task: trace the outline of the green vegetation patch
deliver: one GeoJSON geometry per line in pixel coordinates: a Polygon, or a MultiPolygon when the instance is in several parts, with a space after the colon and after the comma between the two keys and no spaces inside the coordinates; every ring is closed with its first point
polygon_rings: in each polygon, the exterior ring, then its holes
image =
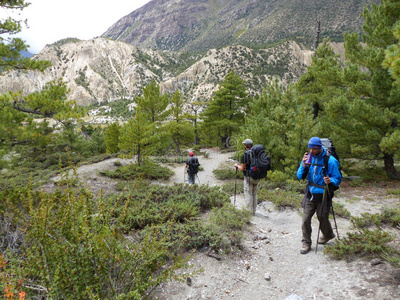
{"type": "Polygon", "coordinates": [[[258,190],[258,202],[268,201],[272,201],[277,209],[283,209],[287,207],[298,209],[301,208],[302,201],[302,197],[296,192],[290,191],[286,191],[282,189],[277,189],[271,190],[264,188],[258,190]]]}
{"type": "Polygon", "coordinates": [[[394,236],[387,232],[377,229],[373,230],[363,229],[354,233],[347,233],[347,236],[338,241],[337,239],[333,246],[326,246],[324,253],[333,258],[350,260],[357,257],[378,258],[382,258],[395,265],[399,265],[399,251],[388,244],[394,240],[394,236]]]}
{"type": "Polygon", "coordinates": [[[152,179],[156,180],[161,179],[165,180],[169,178],[175,173],[166,167],[164,167],[152,162],[147,162],[141,165],[135,164],[130,164],[126,166],[122,166],[118,167],[115,171],[105,170],[100,172],[100,174],[116,179],[132,180],[141,178],[152,179]]]}
{"type": "Polygon", "coordinates": [[[213,170],[213,172],[217,179],[222,180],[235,179],[235,178],[239,179],[243,179],[244,177],[243,172],[235,169],[232,165],[229,165],[225,163],[222,163],[218,168],[213,170]]]}
{"type": "Polygon", "coordinates": [[[385,224],[397,228],[400,226],[400,209],[395,207],[391,208],[383,208],[382,213],[380,214],[363,213],[360,217],[352,217],[351,220],[356,228],[364,228],[374,226],[380,227],[385,224]]]}
{"type": "Polygon", "coordinates": [[[73,187],[74,178],[52,193],[33,191],[29,188],[21,188],[9,189],[0,193],[0,218],[6,222],[0,222],[0,233],[5,239],[1,246],[0,265],[0,275],[7,280],[0,282],[0,288],[3,290],[26,286],[22,283],[29,282],[29,286],[44,287],[40,289],[24,289],[28,298],[32,298],[93,299],[144,299],[160,283],[168,280],[186,278],[187,274],[176,270],[188,267],[187,262],[191,256],[182,256],[182,251],[207,246],[217,251],[222,250],[228,252],[234,247],[240,247],[244,227],[251,217],[247,211],[235,209],[230,203],[229,196],[217,187],[183,185],[165,186],[153,185],[143,180],[127,187],[126,192],[115,195],[102,196],[93,194],[85,188],[73,187]],[[200,214],[207,211],[211,212],[204,218],[200,214]],[[118,289],[114,288],[118,282],[118,289]]]}
{"type": "MultiPolygon", "coordinates": [[[[243,233],[246,223],[250,220],[251,214],[246,209],[239,210],[235,208],[230,204],[227,204],[222,207],[214,207],[209,214],[209,218],[205,223],[195,218],[188,220],[184,223],[176,222],[173,224],[173,228],[169,231],[163,224],[155,225],[163,235],[168,236],[168,241],[172,250],[185,250],[187,251],[204,247],[208,247],[217,252],[221,250],[228,254],[234,247],[242,248],[243,233]]],[[[144,233],[153,227],[147,227],[142,232],[144,233]]]]}
{"type": "Polygon", "coordinates": [[[155,185],[150,186],[142,182],[142,185],[137,187],[122,195],[113,196],[108,201],[116,207],[113,214],[124,226],[124,231],[127,232],[138,229],[142,229],[147,226],[169,220],[174,220],[182,223],[195,217],[201,213],[214,207],[221,207],[230,202],[228,195],[220,192],[218,187],[212,188],[206,185],[201,186],[177,184],[168,187],[155,185]]]}

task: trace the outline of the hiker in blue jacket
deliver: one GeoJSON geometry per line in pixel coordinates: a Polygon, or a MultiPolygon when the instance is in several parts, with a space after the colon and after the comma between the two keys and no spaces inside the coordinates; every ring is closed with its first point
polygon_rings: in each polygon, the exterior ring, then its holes
{"type": "Polygon", "coordinates": [[[339,162],[334,156],[327,156],[327,171],[325,165],[325,157],[327,153],[326,149],[322,146],[321,138],[317,137],[312,137],[308,142],[309,153],[305,153],[297,172],[297,179],[303,179],[307,178],[308,183],[303,202],[302,235],[302,247],[299,253],[305,254],[310,251],[312,242],[311,237],[312,230],[311,223],[312,216],[317,212],[317,216],[320,223],[320,228],[323,235],[317,240],[318,244],[324,244],[335,237],[329,218],[329,211],[330,205],[333,195],[333,188],[340,185],[342,178],[339,168],[339,162]],[[331,186],[328,193],[326,186],[331,186]]]}

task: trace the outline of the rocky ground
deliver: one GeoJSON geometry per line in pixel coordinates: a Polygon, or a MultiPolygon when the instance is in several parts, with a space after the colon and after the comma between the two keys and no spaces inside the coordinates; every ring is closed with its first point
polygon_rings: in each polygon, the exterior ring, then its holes
{"type": "MultiPolygon", "coordinates": [[[[324,245],[318,245],[317,253],[313,242],[311,252],[305,255],[299,253],[301,242],[301,212],[289,209],[279,211],[275,210],[271,202],[266,201],[260,204],[245,233],[244,251],[236,250],[228,255],[224,254],[215,255],[206,249],[201,249],[193,255],[190,264],[196,269],[204,269],[199,273],[189,277],[185,283],[171,282],[160,285],[154,296],[160,300],[173,299],[278,299],[313,299],[400,299],[400,272],[388,264],[378,260],[371,261],[357,260],[349,262],[332,260],[323,254],[324,245]]],[[[364,212],[376,213],[386,206],[399,206],[399,196],[388,195],[386,191],[388,187],[383,185],[367,186],[354,188],[344,182],[334,201],[344,204],[346,209],[356,216],[364,212]]],[[[113,189],[113,181],[98,175],[98,171],[105,168],[112,169],[117,158],[79,168],[76,172],[95,190],[113,189]]],[[[220,163],[233,164],[229,154],[223,154],[215,150],[208,150],[209,158],[198,157],[204,170],[198,173],[199,184],[219,185],[223,183],[215,179],[212,170],[218,167],[220,163]]],[[[340,238],[352,230],[350,222],[345,219],[336,217],[340,238]]],[[[168,183],[183,182],[186,178],[183,166],[179,165],[174,168],[175,174],[168,183]]],[[[318,221],[313,217],[313,241],[317,239],[318,221]]],[[[235,205],[240,208],[244,206],[243,195],[237,195],[235,205]]],[[[336,242],[331,240],[327,245],[331,245],[336,242]]],[[[393,231],[399,236],[398,230],[393,231]]],[[[399,189],[399,185],[393,187],[399,189]]],[[[399,242],[399,237],[395,242],[399,242]]]]}

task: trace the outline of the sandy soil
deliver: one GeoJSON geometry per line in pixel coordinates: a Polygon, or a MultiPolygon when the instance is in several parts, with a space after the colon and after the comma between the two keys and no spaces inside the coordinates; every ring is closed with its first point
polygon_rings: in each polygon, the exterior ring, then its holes
{"type": "MultiPolygon", "coordinates": [[[[315,253],[315,242],[312,246],[312,251],[305,255],[299,253],[301,242],[301,213],[290,209],[279,211],[275,210],[271,202],[266,201],[260,204],[246,231],[243,251],[236,250],[228,255],[210,255],[207,249],[201,249],[195,253],[190,263],[194,268],[203,268],[204,271],[189,278],[186,283],[170,282],[162,284],[153,296],[161,300],[172,299],[240,299],[248,300],[259,299],[314,299],[400,299],[400,277],[398,271],[385,262],[374,264],[368,261],[358,260],[350,262],[332,260],[323,254],[324,245],[318,245],[318,251],[315,253]]],[[[387,195],[385,186],[351,188],[348,184],[343,184],[334,201],[341,203],[354,215],[359,215],[364,212],[377,213],[385,206],[398,206],[400,201],[399,197],[387,195]]],[[[95,190],[102,189],[113,189],[114,182],[98,175],[98,171],[105,168],[111,169],[115,168],[114,163],[117,159],[112,159],[92,165],[79,167],[76,173],[95,190]]],[[[200,184],[219,185],[223,183],[214,178],[212,170],[218,167],[220,163],[235,164],[229,158],[232,154],[223,154],[215,150],[208,150],[209,158],[198,157],[204,170],[198,173],[200,184]]],[[[348,220],[337,217],[338,230],[341,237],[353,229],[348,220]]],[[[175,174],[168,183],[183,182],[185,178],[183,165],[179,165],[173,168],[175,174]]],[[[314,216],[313,221],[313,241],[316,241],[318,222],[314,216]]],[[[242,194],[236,197],[236,206],[239,208],[245,206],[242,194]]],[[[398,236],[396,243],[400,240],[398,229],[394,231],[398,236]]],[[[336,241],[331,241],[327,243],[331,245],[336,241]]],[[[53,178],[56,182],[60,178],[53,178]]]]}

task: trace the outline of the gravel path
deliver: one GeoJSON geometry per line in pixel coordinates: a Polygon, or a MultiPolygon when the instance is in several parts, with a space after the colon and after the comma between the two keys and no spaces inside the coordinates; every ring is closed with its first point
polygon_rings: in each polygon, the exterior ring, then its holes
{"type": "MultiPolygon", "coordinates": [[[[384,262],[373,266],[370,262],[359,260],[349,262],[332,260],[323,254],[324,245],[319,245],[316,253],[314,242],[311,252],[305,255],[299,253],[301,242],[301,213],[290,209],[276,211],[271,202],[266,201],[258,205],[256,213],[247,229],[244,244],[244,251],[240,251],[224,256],[210,257],[207,249],[202,249],[194,254],[191,265],[204,271],[190,278],[191,286],[187,283],[169,282],[161,285],[156,294],[156,298],[161,300],[174,299],[178,300],[191,299],[241,299],[245,300],[266,299],[316,300],[327,299],[400,299],[400,279],[393,267],[384,262]]],[[[359,215],[364,212],[377,213],[384,204],[392,206],[399,204],[399,197],[384,197],[384,192],[362,188],[356,189],[348,188],[341,191],[335,201],[343,204],[354,215],[359,215]],[[373,200],[379,198],[378,204],[373,200]]],[[[199,173],[200,183],[212,185],[224,183],[215,179],[212,170],[218,167],[220,163],[235,164],[229,158],[233,154],[220,154],[216,151],[210,151],[209,159],[200,158],[200,162],[205,170],[199,173]]],[[[349,220],[336,217],[340,235],[344,237],[345,233],[352,230],[349,220]]],[[[183,183],[183,167],[177,167],[175,177],[171,180],[183,183]]],[[[318,221],[313,217],[313,240],[317,240],[318,221]]],[[[239,194],[236,199],[236,206],[240,208],[245,206],[243,195],[239,194]]],[[[335,241],[330,241],[327,245],[332,245],[335,241]]]]}
{"type": "MultiPolygon", "coordinates": [[[[206,184],[210,186],[220,185],[224,184],[224,182],[215,178],[213,170],[218,168],[222,164],[231,165],[233,169],[234,161],[230,157],[234,154],[230,153],[220,153],[220,151],[213,149],[206,149],[201,151],[208,152],[208,158],[204,158],[203,156],[198,156],[199,162],[203,170],[198,172],[196,179],[196,184],[206,184]]],[[[171,169],[174,171],[175,175],[170,178],[170,182],[182,183],[187,180],[186,170],[183,164],[177,166],[171,169]]]]}
{"type": "MultiPolygon", "coordinates": [[[[298,212],[290,210],[276,211],[271,203],[265,202],[258,206],[256,214],[252,219],[244,242],[245,250],[225,256],[220,260],[208,256],[206,251],[198,251],[190,262],[194,266],[205,270],[201,273],[193,276],[191,287],[184,283],[171,282],[163,284],[158,291],[157,295],[158,299],[266,299],[372,299],[400,299],[399,281],[393,278],[394,269],[385,263],[376,265],[361,260],[348,263],[344,261],[335,261],[322,254],[324,245],[319,245],[317,254],[313,245],[311,252],[305,255],[299,254],[301,234],[300,224],[301,216],[298,212]]],[[[338,218],[339,234],[349,227],[348,222],[338,218]]],[[[238,206],[244,206],[243,197],[237,197],[238,206]]],[[[313,221],[313,229],[317,228],[317,220],[313,221]]],[[[313,240],[316,240],[316,229],[313,233],[313,240]]]]}

